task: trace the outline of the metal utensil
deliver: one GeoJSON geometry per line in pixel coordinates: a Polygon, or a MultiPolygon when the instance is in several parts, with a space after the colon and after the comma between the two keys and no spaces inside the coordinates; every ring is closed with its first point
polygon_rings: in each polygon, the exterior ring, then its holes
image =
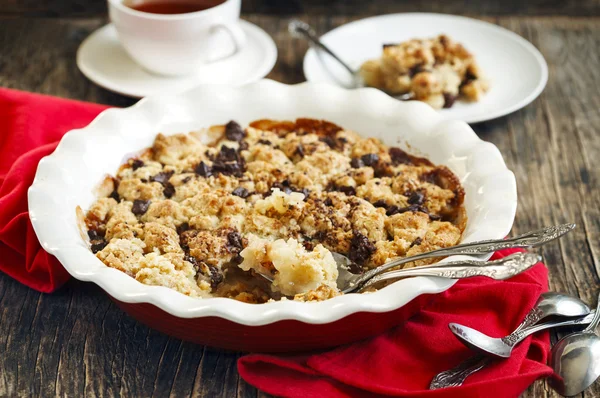
{"type": "MultiPolygon", "coordinates": [[[[507,336],[500,338],[491,337],[479,331],[469,327],[451,322],[448,326],[460,341],[473,350],[482,354],[504,358],[509,358],[517,340],[520,341],[522,331],[517,330],[507,336]]],[[[528,315],[526,319],[531,326],[543,318],[550,316],[580,316],[590,313],[590,308],[578,298],[559,293],[548,292],[542,295],[536,306],[528,315]]]]}
{"type": "MultiPolygon", "coordinates": [[[[351,260],[339,253],[332,253],[337,265],[338,272],[337,285],[339,290],[344,293],[349,293],[360,290],[370,279],[391,269],[407,263],[429,258],[442,257],[454,255],[474,255],[485,254],[508,248],[523,248],[536,247],[558,238],[574,229],[576,224],[562,224],[533,231],[507,239],[498,239],[466,243],[413,256],[398,258],[380,266],[360,274],[351,272],[356,267],[351,260]]],[[[432,265],[412,268],[411,270],[428,269],[432,265]]],[[[261,274],[264,278],[272,282],[272,275],[261,274]]],[[[451,263],[434,264],[435,267],[447,266],[451,263]]],[[[390,276],[384,279],[391,279],[390,276]]]]}
{"type": "MultiPolygon", "coordinates": [[[[595,330],[600,323],[600,311],[597,311],[589,325],[583,331],[570,334],[558,341],[551,351],[549,364],[553,369],[554,373],[549,379],[549,385],[559,393],[564,396],[571,396],[578,395],[592,385],[600,375],[600,337],[596,335],[595,330]]],[[[598,300],[600,304],[600,295],[598,300]]]]}
{"type": "Polygon", "coordinates": [[[508,279],[530,268],[541,260],[541,256],[533,253],[517,253],[497,260],[490,261],[472,260],[460,260],[452,262],[434,264],[420,267],[391,271],[378,275],[374,277],[362,286],[361,290],[383,281],[418,276],[431,276],[448,278],[453,279],[461,279],[478,276],[483,276],[498,280],[503,280],[508,279]]]}
{"type": "MultiPolygon", "coordinates": [[[[590,312],[589,307],[578,298],[560,293],[548,292],[542,294],[534,306],[527,314],[522,321],[513,332],[505,338],[514,342],[514,346],[519,342],[519,338],[523,339],[522,335],[522,331],[536,325],[544,318],[551,315],[559,315],[564,313],[567,316],[577,315],[580,310],[580,315],[584,315],[590,312]]],[[[461,385],[467,377],[481,369],[492,361],[484,355],[475,355],[451,369],[440,373],[434,377],[430,385],[430,389],[461,385]]]]}
{"type": "MultiPolygon", "coordinates": [[[[352,88],[358,88],[366,86],[359,72],[351,67],[322,42],[312,27],[308,24],[302,21],[294,19],[289,22],[288,26],[288,30],[291,35],[298,38],[303,38],[310,42],[312,45],[325,52],[338,62],[342,67],[348,71],[352,78],[352,88]]],[[[412,98],[412,94],[395,95],[390,95],[399,100],[408,100],[412,98]]]]}
{"type": "MultiPolygon", "coordinates": [[[[574,229],[576,224],[562,224],[533,231],[507,239],[496,239],[462,244],[451,247],[420,254],[413,256],[396,259],[361,274],[351,273],[354,264],[347,257],[337,253],[332,253],[337,264],[338,271],[337,286],[344,293],[349,293],[358,290],[368,281],[378,275],[393,268],[407,263],[429,258],[450,256],[453,255],[474,255],[485,254],[508,248],[523,248],[536,247],[558,238],[574,229]]],[[[414,267],[415,270],[425,268],[423,267],[414,267]]]]}
{"type": "MultiPolygon", "coordinates": [[[[467,359],[457,366],[449,370],[440,373],[435,376],[430,384],[429,388],[433,390],[442,388],[459,386],[463,384],[466,378],[480,370],[498,358],[495,357],[480,355],[476,355],[467,359]]],[[[588,314],[580,317],[563,320],[554,320],[534,325],[521,329],[514,343],[516,345],[532,334],[544,330],[554,328],[572,326],[585,325],[590,324],[596,315],[596,311],[594,310],[588,314]]]]}

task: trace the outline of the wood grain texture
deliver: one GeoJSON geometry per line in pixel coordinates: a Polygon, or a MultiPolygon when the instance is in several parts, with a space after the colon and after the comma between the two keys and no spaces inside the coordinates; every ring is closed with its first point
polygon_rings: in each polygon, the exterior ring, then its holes
{"type": "MultiPolygon", "coordinates": [[[[541,251],[550,270],[550,289],[578,295],[594,305],[600,281],[600,169],[595,164],[600,154],[600,95],[598,89],[600,85],[600,18],[540,17],[519,17],[504,16],[486,18],[522,35],[539,48],[549,62],[550,78],[545,92],[529,106],[507,117],[473,126],[480,137],[497,145],[517,177],[519,204],[514,233],[560,222],[576,222],[580,227],[559,242],[544,247],[541,251]]],[[[66,287],[51,295],[37,293],[0,274],[0,396],[43,396],[228,397],[266,397],[238,377],[235,364],[239,354],[222,352],[173,339],[149,329],[130,318],[115,306],[97,286],[72,280],[66,287]]],[[[74,59],[78,45],[86,36],[106,22],[103,17],[84,19],[0,19],[0,86],[9,87],[119,106],[131,105],[134,100],[105,91],[86,80],[76,67],[74,59]]],[[[248,1],[267,14],[246,14],[245,18],[261,26],[274,37],[279,49],[279,59],[269,77],[287,83],[304,81],[300,62],[308,46],[302,41],[290,39],[286,31],[287,18],[271,15],[260,7],[275,6],[280,2],[248,1]]],[[[330,15],[343,11],[343,16],[316,15],[300,8],[304,18],[322,33],[347,21],[359,18],[357,6],[344,8],[334,1],[330,15]]],[[[525,392],[524,397],[558,397],[542,380],[525,392]]],[[[582,397],[600,396],[600,387],[595,386],[582,397]]],[[[584,1],[581,10],[590,10],[596,2],[584,1]]],[[[364,3],[368,13],[373,11],[373,5],[364,3]]],[[[559,2],[544,2],[558,7],[559,2]]],[[[575,7],[567,1],[562,6],[575,7]]]]}
{"type": "MultiPolygon", "coordinates": [[[[438,0],[328,0],[242,0],[243,12],[247,14],[256,13],[271,15],[314,15],[339,16],[359,15],[361,16],[403,12],[431,12],[473,15],[497,16],[502,15],[527,15],[531,16],[550,15],[575,16],[600,16],[600,0],[531,0],[527,1],[517,0],[490,1],[438,0]]],[[[98,17],[106,14],[106,0],[0,0],[0,16],[57,17],[98,17]]]]}

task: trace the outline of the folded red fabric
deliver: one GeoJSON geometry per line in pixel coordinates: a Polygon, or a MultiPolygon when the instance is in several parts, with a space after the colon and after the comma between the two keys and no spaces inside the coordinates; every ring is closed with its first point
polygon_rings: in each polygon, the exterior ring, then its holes
{"type": "MultiPolygon", "coordinates": [[[[325,352],[302,356],[277,356],[253,354],[242,357],[238,362],[239,373],[247,382],[265,392],[282,397],[368,397],[381,396],[414,397],[516,397],[538,378],[550,375],[551,371],[546,362],[549,349],[548,334],[540,334],[528,339],[515,348],[513,355],[507,360],[498,361],[470,377],[463,386],[430,391],[428,386],[434,375],[455,366],[473,354],[454,337],[448,328],[450,321],[473,327],[492,336],[503,336],[511,332],[534,305],[540,294],[547,291],[547,270],[543,264],[538,264],[530,270],[507,281],[497,281],[480,277],[460,281],[446,292],[439,294],[415,316],[402,325],[376,337],[325,352]]],[[[494,254],[494,258],[501,258],[517,250],[506,250],[494,254]]]]}
{"type": "Polygon", "coordinates": [[[27,205],[27,190],[33,181],[39,160],[53,151],[61,137],[69,130],[85,126],[99,113],[107,107],[102,105],[86,103],[6,89],[0,89],[0,270],[28,286],[41,292],[51,292],[66,282],[70,276],[57,260],[42,249],[29,220],[27,205]]]}

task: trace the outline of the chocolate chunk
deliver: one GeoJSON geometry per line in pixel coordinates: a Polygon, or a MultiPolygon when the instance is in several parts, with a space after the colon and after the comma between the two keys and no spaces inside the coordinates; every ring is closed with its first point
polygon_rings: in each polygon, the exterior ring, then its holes
{"type": "Polygon", "coordinates": [[[87,234],[90,240],[91,241],[96,240],[100,240],[104,239],[104,234],[100,231],[91,229],[87,231],[87,234]]]}
{"type": "Polygon", "coordinates": [[[350,164],[352,168],[359,168],[364,167],[364,162],[359,158],[352,158],[350,164]]]}
{"type": "Polygon", "coordinates": [[[161,172],[150,178],[150,181],[154,182],[158,182],[162,184],[163,186],[167,183],[174,172],[172,171],[168,171],[170,172],[161,172]]]}
{"type": "Polygon", "coordinates": [[[410,194],[410,195],[408,199],[408,203],[412,205],[421,205],[425,202],[425,197],[423,193],[419,191],[415,191],[410,194]]]}
{"type": "Polygon", "coordinates": [[[325,199],[324,204],[327,206],[333,206],[333,204],[332,199],[328,197],[328,198],[325,199]]]}
{"type": "Polygon", "coordinates": [[[350,262],[350,263],[347,267],[348,271],[353,274],[362,274],[364,271],[363,267],[358,264],[354,262],[350,262]]]}
{"type": "Polygon", "coordinates": [[[146,180],[148,179],[142,178],[139,180],[143,183],[147,183],[150,181],[146,180]]]}
{"type": "Polygon", "coordinates": [[[295,153],[301,157],[302,159],[305,155],[305,153],[303,145],[299,144],[296,149],[295,153]]]}
{"type": "MultiPolygon", "coordinates": [[[[412,212],[421,212],[429,215],[429,213],[428,209],[421,205],[417,204],[412,204],[406,207],[400,208],[396,206],[392,206],[396,209],[388,208],[387,214],[388,216],[399,213],[412,212]],[[388,213],[393,212],[392,214],[388,213]]],[[[431,214],[430,217],[431,219],[431,214]]]]}
{"type": "Polygon", "coordinates": [[[233,175],[237,177],[242,177],[244,170],[244,161],[236,150],[232,148],[226,146],[222,146],[220,151],[213,163],[212,169],[213,173],[220,173],[226,175],[233,175]]]}
{"type": "Polygon", "coordinates": [[[441,216],[433,214],[428,214],[431,221],[435,221],[443,219],[442,218],[441,216]]]}
{"type": "Polygon", "coordinates": [[[373,153],[369,154],[367,154],[362,156],[361,159],[365,166],[371,166],[375,164],[379,161],[379,157],[377,154],[373,153]]]}
{"type": "Polygon", "coordinates": [[[240,178],[243,174],[242,168],[239,163],[235,162],[227,162],[215,161],[213,164],[213,173],[220,173],[226,175],[233,175],[240,178]]]}
{"type": "Polygon", "coordinates": [[[457,98],[457,95],[452,94],[448,93],[445,92],[444,94],[443,92],[444,102],[443,108],[451,108],[455,102],[457,98]]]}
{"type": "Polygon", "coordinates": [[[114,189],[109,196],[111,198],[112,198],[118,202],[120,202],[120,197],[117,191],[117,189],[114,189]]]}
{"type": "Polygon", "coordinates": [[[194,168],[195,173],[203,177],[207,178],[212,175],[211,167],[206,164],[206,163],[202,161],[194,168]]]}
{"type": "Polygon", "coordinates": [[[190,176],[188,176],[184,178],[181,182],[184,184],[185,184],[191,180],[193,178],[190,176]]]}
{"type": "Polygon", "coordinates": [[[168,182],[162,185],[164,186],[163,193],[166,198],[171,198],[175,193],[175,187],[170,183],[168,182]]]}
{"type": "Polygon", "coordinates": [[[391,216],[402,212],[400,208],[398,206],[394,205],[386,207],[386,214],[387,216],[391,216]]]}
{"type": "Polygon", "coordinates": [[[409,155],[404,151],[399,148],[395,147],[393,147],[389,149],[389,153],[393,164],[395,165],[404,164],[412,164],[412,159],[410,155],[409,155]]]}
{"type": "Polygon", "coordinates": [[[144,167],[145,163],[142,160],[138,159],[134,159],[132,160],[131,161],[131,166],[134,171],[142,167],[144,167]]]}
{"type": "Polygon", "coordinates": [[[415,245],[420,245],[422,243],[422,239],[419,237],[418,237],[411,243],[410,247],[417,246],[415,245]]]}
{"type": "Polygon", "coordinates": [[[327,186],[326,189],[328,191],[336,191],[344,193],[349,196],[356,195],[356,190],[354,187],[350,186],[338,186],[330,182],[327,186]]]}
{"type": "Polygon", "coordinates": [[[133,203],[132,210],[131,210],[133,214],[138,215],[142,215],[146,213],[151,203],[151,201],[147,200],[143,200],[135,199],[133,203]]]}
{"type": "Polygon", "coordinates": [[[211,265],[207,265],[208,268],[210,273],[210,281],[211,287],[214,291],[218,286],[224,279],[224,278],[223,274],[219,272],[219,270],[215,267],[211,265]]]}
{"type": "Polygon", "coordinates": [[[353,196],[356,195],[356,190],[354,187],[350,186],[341,186],[343,187],[338,187],[337,190],[349,196],[353,196]]]}
{"type": "Polygon", "coordinates": [[[261,139],[257,141],[260,144],[270,146],[272,143],[270,141],[263,139],[261,139]]]}
{"type": "Polygon", "coordinates": [[[304,201],[308,200],[308,198],[310,194],[310,190],[306,188],[305,188],[300,191],[303,195],[304,193],[304,201]]]}
{"type": "Polygon", "coordinates": [[[228,248],[230,252],[239,253],[244,247],[242,238],[239,232],[235,231],[228,233],[227,238],[228,244],[228,248]]]}
{"type": "Polygon", "coordinates": [[[372,205],[375,207],[387,208],[388,206],[388,204],[383,200],[378,200],[372,205]]]}
{"type": "Polygon", "coordinates": [[[349,259],[354,262],[360,265],[364,265],[369,259],[376,250],[375,245],[364,235],[357,231],[353,231],[353,235],[350,244],[350,250],[348,254],[349,259]]]}
{"type": "Polygon", "coordinates": [[[383,49],[390,47],[393,47],[399,45],[396,43],[386,43],[382,45],[383,49]]]}
{"type": "Polygon", "coordinates": [[[95,240],[91,242],[91,249],[94,254],[100,251],[106,247],[107,246],[107,242],[103,239],[101,240],[95,240]]]}
{"type": "Polygon", "coordinates": [[[217,157],[217,160],[224,162],[239,161],[239,155],[236,149],[223,145],[217,157]]]}
{"type": "Polygon", "coordinates": [[[247,150],[249,148],[249,144],[245,141],[240,141],[238,151],[247,150]]]}
{"type": "Polygon", "coordinates": [[[228,140],[235,141],[240,141],[244,138],[245,134],[243,129],[238,123],[234,121],[231,121],[226,124],[225,129],[225,136],[228,140]]]}
{"type": "Polygon", "coordinates": [[[249,193],[247,189],[243,187],[238,187],[233,190],[232,194],[241,198],[247,198],[249,195],[249,193]]]}
{"type": "Polygon", "coordinates": [[[189,230],[190,228],[189,224],[186,221],[176,228],[178,234],[180,235],[184,232],[189,230]]]}
{"type": "Polygon", "coordinates": [[[322,136],[324,137],[320,137],[319,140],[327,144],[331,149],[335,149],[336,147],[336,141],[334,137],[330,136],[322,136]]]}

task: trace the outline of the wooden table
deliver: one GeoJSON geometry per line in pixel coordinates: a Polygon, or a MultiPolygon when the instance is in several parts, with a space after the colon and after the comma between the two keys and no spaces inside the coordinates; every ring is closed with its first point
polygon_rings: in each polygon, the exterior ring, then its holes
{"type": "MultiPolygon", "coordinates": [[[[390,12],[429,11],[465,14],[491,21],[518,33],[533,43],[542,52],[550,67],[550,78],[544,93],[529,106],[507,117],[473,126],[480,137],[497,145],[518,180],[519,204],[514,233],[556,223],[577,222],[578,228],[559,242],[544,247],[541,251],[550,270],[550,289],[577,295],[594,305],[599,285],[600,258],[600,168],[594,165],[600,154],[600,0],[475,2],[467,7],[463,1],[383,1],[334,0],[327,7],[316,1],[244,0],[244,18],[264,28],[276,41],[279,51],[278,63],[268,77],[286,83],[304,81],[300,63],[307,48],[305,43],[290,38],[285,30],[289,16],[300,16],[323,33],[343,23],[366,16],[390,12]]],[[[236,369],[238,355],[179,341],[147,328],[120,311],[97,286],[72,280],[64,288],[50,295],[34,292],[0,273],[0,396],[159,396],[246,397],[265,396],[239,378],[236,369]]],[[[94,30],[106,23],[104,0],[53,0],[48,2],[0,0],[0,86],[120,106],[131,105],[133,100],[106,91],[89,82],[75,66],[75,53],[80,42],[94,30]]],[[[557,397],[542,380],[525,392],[524,397],[557,397]]],[[[599,385],[583,395],[587,397],[600,396],[599,385]]]]}

